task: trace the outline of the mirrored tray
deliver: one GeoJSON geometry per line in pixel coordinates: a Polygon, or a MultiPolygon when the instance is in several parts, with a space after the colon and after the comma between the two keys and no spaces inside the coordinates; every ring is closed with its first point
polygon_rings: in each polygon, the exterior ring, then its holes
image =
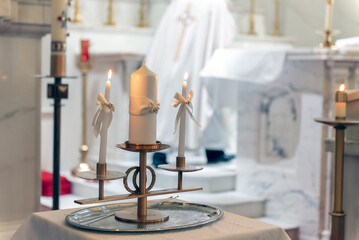
{"type": "Polygon", "coordinates": [[[165,231],[187,229],[197,227],[219,220],[223,215],[223,211],[218,208],[206,205],[193,203],[189,203],[177,201],[163,201],[152,204],[148,202],[148,209],[153,209],[162,211],[169,215],[169,220],[165,222],[152,224],[138,224],[119,221],[115,219],[115,212],[125,209],[131,208],[135,208],[137,203],[121,203],[104,205],[87,208],[76,211],[70,214],[66,218],[66,222],[71,225],[80,228],[101,231],[131,233],[140,233],[165,231]]]}

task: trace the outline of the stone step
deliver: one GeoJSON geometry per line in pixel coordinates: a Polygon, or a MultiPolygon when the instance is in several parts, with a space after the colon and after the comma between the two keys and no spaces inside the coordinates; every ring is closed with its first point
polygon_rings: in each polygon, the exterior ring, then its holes
{"type": "Polygon", "coordinates": [[[266,217],[263,217],[259,218],[255,218],[260,221],[261,221],[274,225],[278,226],[284,229],[290,238],[292,240],[299,240],[299,238],[300,228],[298,224],[292,223],[287,221],[275,219],[276,218],[266,217]]]}
{"type": "Polygon", "coordinates": [[[200,203],[204,204],[211,205],[218,207],[225,211],[244,216],[252,218],[257,218],[265,216],[265,199],[248,196],[237,192],[238,191],[229,191],[225,192],[212,193],[200,192],[190,192],[178,194],[179,198],[186,201],[200,203]]]}

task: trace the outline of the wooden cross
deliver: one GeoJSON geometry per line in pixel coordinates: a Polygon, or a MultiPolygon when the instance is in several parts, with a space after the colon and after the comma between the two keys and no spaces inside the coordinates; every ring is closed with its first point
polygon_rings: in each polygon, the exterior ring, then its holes
{"type": "Polygon", "coordinates": [[[174,57],[174,61],[177,61],[182,47],[185,34],[187,28],[195,19],[196,18],[192,15],[191,14],[191,4],[189,3],[187,8],[185,12],[181,14],[178,18],[178,21],[182,24],[182,28],[181,33],[177,46],[176,52],[174,57]]]}

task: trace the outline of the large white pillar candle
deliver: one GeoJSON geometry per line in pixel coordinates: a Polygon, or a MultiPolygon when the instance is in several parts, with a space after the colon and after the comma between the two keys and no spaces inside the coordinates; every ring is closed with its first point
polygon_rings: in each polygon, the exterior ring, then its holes
{"type": "Polygon", "coordinates": [[[339,89],[336,92],[335,96],[336,104],[335,117],[338,119],[345,119],[346,117],[346,110],[347,94],[345,90],[345,85],[343,84],[341,84],[339,89]]]}
{"type": "Polygon", "coordinates": [[[67,4],[67,0],[52,0],[51,17],[51,35],[52,41],[63,42],[66,40],[67,30],[66,32],[67,4]]]}
{"type": "MultiPolygon", "coordinates": [[[[109,125],[109,114],[105,114],[104,117],[102,124],[101,132],[100,134],[101,138],[100,145],[99,159],[99,163],[102,164],[106,163],[107,145],[107,136],[109,125]]],[[[109,70],[108,75],[108,79],[106,83],[105,93],[105,97],[108,103],[109,101],[110,103],[110,98],[111,84],[110,80],[112,76],[112,70],[109,70]]]]}
{"type": "MultiPolygon", "coordinates": [[[[184,109],[181,115],[180,125],[179,134],[178,156],[179,157],[184,157],[185,155],[185,146],[186,120],[186,110],[184,109]]],[[[187,82],[189,74],[187,73],[185,73],[184,80],[182,86],[182,95],[186,100],[187,98],[187,82]]]]}
{"type": "Polygon", "coordinates": [[[51,69],[50,71],[52,76],[58,77],[62,77],[66,75],[66,41],[67,31],[66,27],[67,21],[67,0],[52,0],[51,15],[51,69]]]}
{"type": "Polygon", "coordinates": [[[145,64],[140,68],[131,74],[130,89],[130,103],[129,110],[130,114],[129,125],[129,143],[134,144],[155,144],[157,139],[156,138],[157,113],[159,105],[157,97],[157,90],[158,78],[156,74],[149,70],[145,64]]]}

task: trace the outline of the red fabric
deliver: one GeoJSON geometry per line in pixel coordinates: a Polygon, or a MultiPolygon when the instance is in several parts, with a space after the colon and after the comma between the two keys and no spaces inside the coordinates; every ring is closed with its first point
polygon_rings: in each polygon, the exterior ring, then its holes
{"type": "MultiPolygon", "coordinates": [[[[53,174],[49,172],[45,171],[43,171],[41,172],[42,176],[42,196],[52,196],[52,190],[53,174]]],[[[71,192],[71,184],[65,177],[61,176],[60,177],[60,195],[64,195],[72,193],[71,192]]]]}

